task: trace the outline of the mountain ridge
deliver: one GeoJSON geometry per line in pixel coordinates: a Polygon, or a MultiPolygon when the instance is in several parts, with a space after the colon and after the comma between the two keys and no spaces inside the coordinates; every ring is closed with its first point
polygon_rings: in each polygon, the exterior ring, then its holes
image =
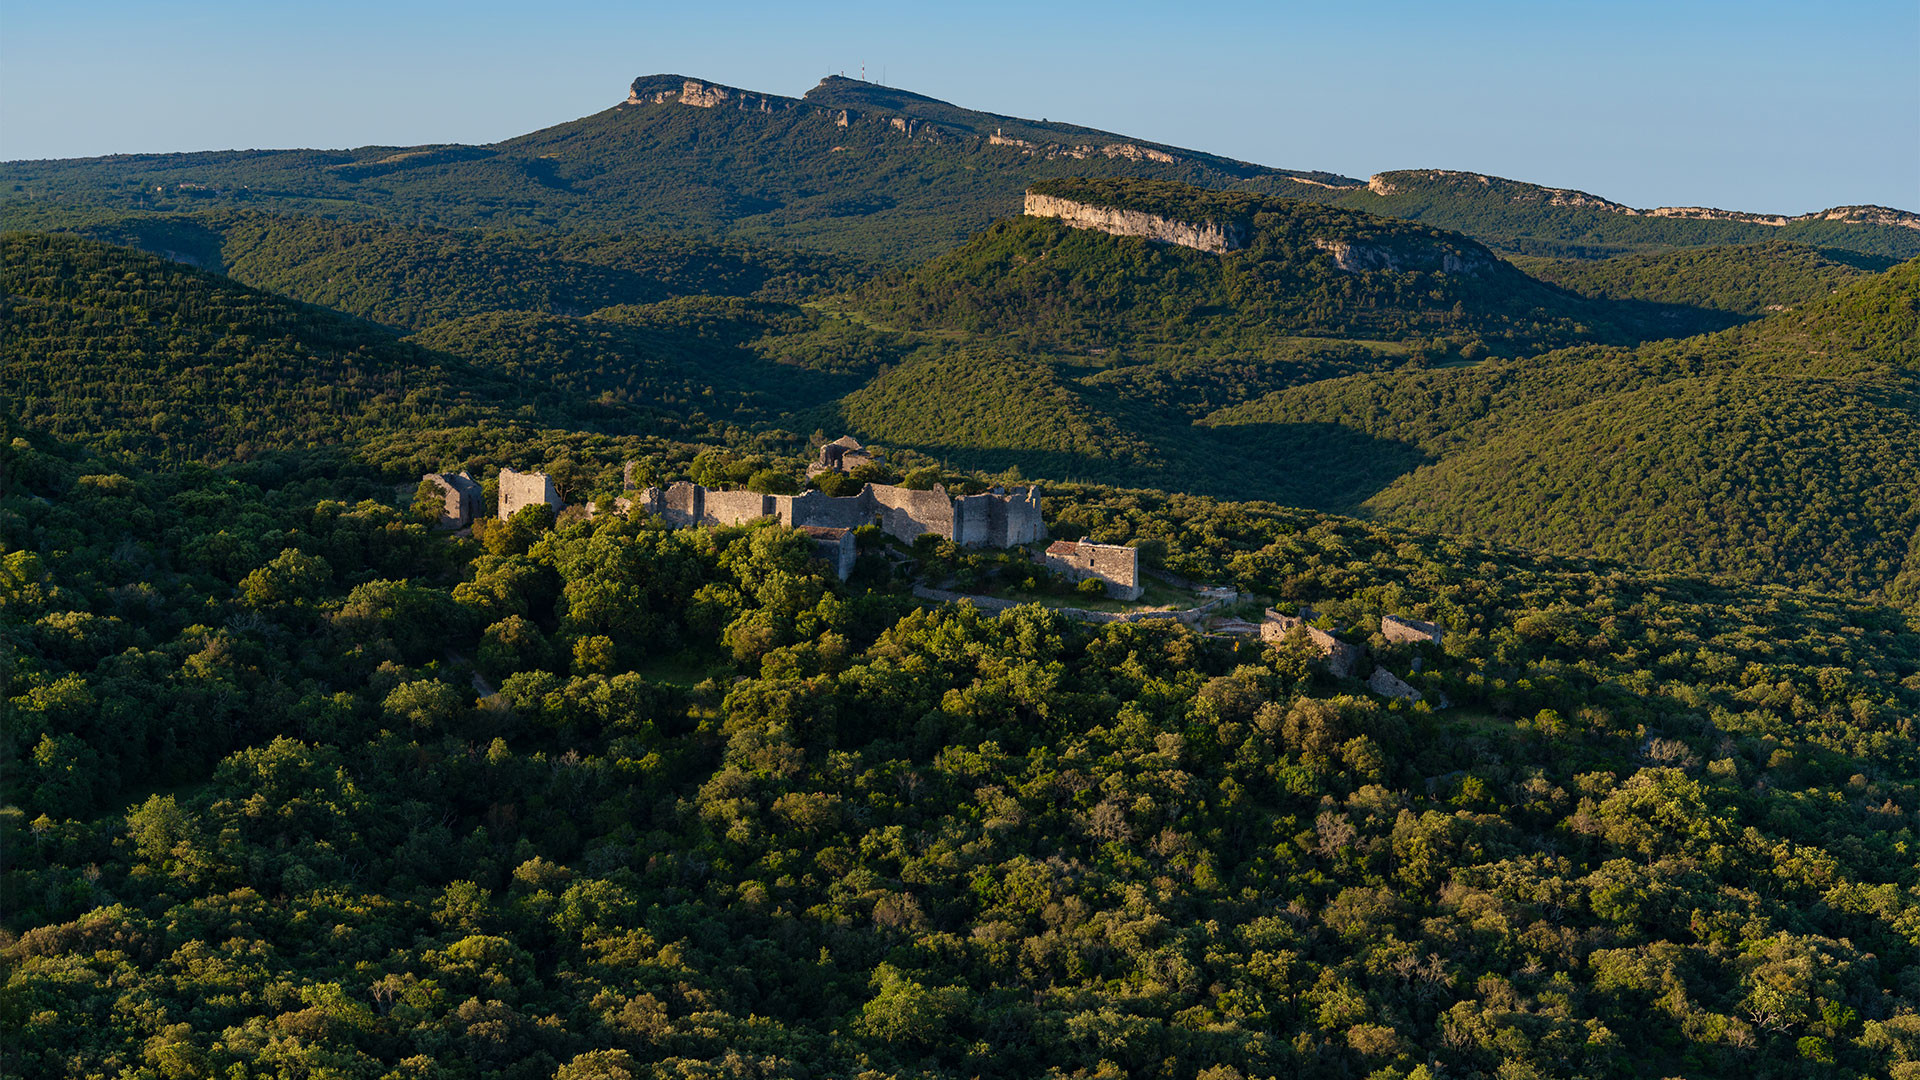
{"type": "Polygon", "coordinates": [[[593,114],[484,145],[369,146],[351,150],[226,151],[0,163],[0,203],[15,212],[46,204],[166,212],[231,205],[334,217],[383,217],[443,226],[575,232],[639,230],[781,242],[879,262],[910,263],[936,256],[1017,209],[1026,186],[1065,175],[1124,176],[1291,197],[1437,225],[1517,256],[1590,258],[1675,247],[1785,241],[1900,260],[1920,255],[1920,215],[1890,208],[1841,205],[1792,218],[1680,206],[1641,211],[1583,192],[1444,170],[1385,171],[1366,181],[1322,170],[1272,167],[1087,127],[972,110],[921,94],[834,75],[795,98],[664,73],[632,79],[624,100],[593,114]]]}

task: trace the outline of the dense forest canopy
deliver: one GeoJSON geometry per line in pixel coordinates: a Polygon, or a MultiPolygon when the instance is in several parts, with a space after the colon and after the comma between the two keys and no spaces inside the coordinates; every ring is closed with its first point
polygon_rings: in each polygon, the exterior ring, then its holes
{"type": "Polygon", "coordinates": [[[1294,173],[836,78],[793,100],[660,75],[635,81],[632,104],[497,145],[171,155],[0,165],[0,1012],[0,1072],[18,1077],[435,1080],[1018,1077],[1386,1080],[1920,1077],[1920,230],[1835,219],[1778,225],[1631,214],[1590,196],[1458,173],[1294,173]],[[676,529],[622,499],[679,480],[768,496],[897,484],[929,499],[1037,483],[1049,538],[1126,546],[1146,594],[1130,602],[1011,550],[855,528],[845,577],[814,534],[767,520],[676,529]],[[1240,231],[1224,255],[1013,215],[1025,190],[1240,231]],[[499,516],[501,468],[544,473],[560,499],[499,516]],[[861,465],[808,476],[818,445],[845,432],[868,443],[861,465]],[[476,518],[451,523],[434,472],[473,477],[476,518]]]}

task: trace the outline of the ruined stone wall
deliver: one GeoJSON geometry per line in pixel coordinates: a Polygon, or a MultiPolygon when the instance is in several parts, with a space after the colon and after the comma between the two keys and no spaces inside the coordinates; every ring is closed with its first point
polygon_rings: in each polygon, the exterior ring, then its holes
{"type": "Polygon", "coordinates": [[[874,523],[876,508],[867,488],[858,496],[835,497],[816,490],[793,496],[772,496],[772,514],[781,523],[790,527],[814,526],[851,529],[874,523]]]}
{"type": "Polygon", "coordinates": [[[1119,236],[1134,236],[1219,254],[1243,248],[1247,241],[1241,227],[1210,222],[1190,223],[1143,212],[1092,205],[1058,197],[1026,192],[1023,212],[1028,216],[1056,218],[1073,227],[1100,231],[1119,236]]]}
{"type": "Polygon", "coordinates": [[[996,502],[994,532],[989,542],[991,546],[1008,547],[1037,542],[1046,538],[1046,529],[1042,519],[1041,496],[1037,485],[1017,489],[996,502]]]}
{"type": "Polygon", "coordinates": [[[502,468],[499,474],[498,489],[498,518],[505,520],[524,507],[544,503],[551,505],[557,515],[564,505],[551,478],[539,472],[520,473],[508,468],[502,468]]]}
{"type": "Polygon", "coordinates": [[[1422,694],[1409,684],[1395,676],[1383,667],[1377,667],[1366,683],[1370,689],[1384,697],[1411,702],[1418,702],[1422,700],[1422,694]]]}
{"type": "Polygon", "coordinates": [[[790,528],[817,527],[852,529],[875,523],[887,534],[909,544],[928,532],[966,546],[1009,547],[1045,538],[1038,488],[1019,488],[1011,495],[992,493],[955,499],[939,485],[926,492],[869,483],[857,496],[835,497],[816,490],[794,496],[712,491],[681,480],[663,491],[653,487],[637,493],[629,505],[659,516],[671,527],[741,524],[767,516],[790,528]]]}
{"type": "Polygon", "coordinates": [[[1301,629],[1326,660],[1328,671],[1336,677],[1343,678],[1351,676],[1356,668],[1363,652],[1359,647],[1341,641],[1329,632],[1313,626],[1301,617],[1283,615],[1272,609],[1266,610],[1261,628],[1261,636],[1264,641],[1276,643],[1283,640],[1296,629],[1301,629]]]}
{"type": "Polygon", "coordinates": [[[442,496],[442,509],[434,527],[448,530],[464,528],[483,512],[483,494],[480,486],[465,472],[454,474],[425,474],[422,481],[434,484],[442,496]]]}
{"type": "Polygon", "coordinates": [[[861,493],[872,498],[879,518],[879,525],[887,534],[910,544],[926,532],[950,539],[954,534],[955,502],[939,484],[926,492],[884,485],[871,485],[861,493]]]}
{"type": "Polygon", "coordinates": [[[817,552],[834,570],[837,577],[844,581],[851,575],[857,558],[857,545],[851,528],[809,526],[801,528],[814,542],[817,552]]]}
{"type": "Polygon", "coordinates": [[[1057,572],[1074,579],[1097,578],[1105,583],[1108,594],[1114,598],[1129,601],[1138,599],[1144,591],[1139,581],[1138,549],[1123,546],[1061,541],[1050,545],[1042,555],[1039,561],[1057,572]]]}
{"type": "Polygon", "coordinates": [[[1382,616],[1380,628],[1382,634],[1389,642],[1404,642],[1442,644],[1444,630],[1438,624],[1392,615],[1382,616]]]}
{"type": "Polygon", "coordinates": [[[663,491],[657,488],[648,489],[650,508],[670,526],[677,528],[691,527],[700,523],[703,517],[705,489],[684,480],[671,485],[663,491]]]}
{"type": "Polygon", "coordinates": [[[953,508],[953,534],[951,538],[959,546],[990,546],[993,529],[994,506],[998,501],[991,494],[982,494],[955,498],[953,508]]]}
{"type": "Polygon", "coordinates": [[[704,501],[704,513],[701,518],[701,524],[722,525],[737,525],[772,516],[772,509],[769,503],[769,496],[749,491],[720,491],[706,490],[704,501]]]}

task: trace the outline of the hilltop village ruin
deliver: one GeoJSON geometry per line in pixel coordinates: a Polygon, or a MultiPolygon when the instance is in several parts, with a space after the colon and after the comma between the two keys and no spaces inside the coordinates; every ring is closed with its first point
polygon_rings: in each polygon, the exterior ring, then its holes
{"type": "MultiPolygon", "coordinates": [[[[1047,540],[1038,486],[1028,486],[955,496],[939,483],[925,490],[867,482],[855,496],[834,496],[815,489],[792,496],[712,489],[685,481],[635,490],[633,463],[628,463],[617,512],[645,511],[674,528],[738,525],[764,519],[808,532],[842,578],[852,571],[853,530],[870,524],[905,544],[930,534],[964,547],[1015,548],[1047,540]]],[[[1137,550],[1123,546],[1061,541],[1051,545],[1038,561],[1073,581],[1097,577],[1114,598],[1130,601],[1141,596],[1137,550]]],[[[543,473],[499,470],[497,515],[502,521],[528,506],[546,504],[558,513],[565,505],[553,481],[543,473]]],[[[482,512],[478,486],[465,474],[427,474],[423,479],[447,492],[438,525],[446,530],[466,527],[482,512]]],[[[811,478],[826,472],[848,473],[876,459],[856,439],[844,437],[824,445],[806,473],[811,478]]]]}
{"type": "MultiPolygon", "coordinates": [[[[855,530],[869,525],[908,545],[929,534],[963,547],[1008,549],[1036,546],[1047,540],[1037,485],[955,496],[939,483],[926,490],[866,482],[855,495],[835,496],[816,489],[792,496],[712,489],[685,481],[636,489],[636,463],[628,461],[615,513],[647,512],[671,528],[740,525],[767,519],[807,534],[818,554],[843,581],[851,575],[857,558],[855,530]]],[[[1109,598],[1132,603],[1145,593],[1138,548],[1081,541],[1056,540],[1032,551],[1032,560],[1070,581],[1099,580],[1109,598]]],[[[1254,636],[1273,644],[1299,635],[1319,653],[1325,669],[1336,678],[1357,678],[1370,651],[1313,624],[1312,610],[1289,616],[1269,607],[1258,624],[1212,617],[1214,634],[1254,636]]],[[[439,496],[439,528],[463,529],[485,514],[482,488],[465,473],[425,475],[421,497],[439,496]]],[[[566,506],[553,480],[543,473],[499,470],[496,516],[503,521],[529,506],[547,505],[557,514],[566,506]]],[[[1197,587],[1204,604],[1184,610],[1157,609],[1118,613],[1064,609],[1070,616],[1094,622],[1169,619],[1199,627],[1220,604],[1236,601],[1240,594],[1231,588],[1197,587]]],[[[806,472],[810,479],[830,472],[845,475],[881,459],[849,436],[824,444],[806,472]]],[[[1380,619],[1379,632],[1388,643],[1441,646],[1445,635],[1440,625],[1388,614],[1380,619]]],[[[1377,695],[1410,703],[1424,700],[1420,691],[1376,662],[1365,684],[1377,695]]],[[[1017,606],[1014,600],[951,593],[919,583],[913,593],[926,600],[965,602],[990,613],[1017,606]]],[[[1447,708],[1443,694],[1432,703],[1447,708]]]]}

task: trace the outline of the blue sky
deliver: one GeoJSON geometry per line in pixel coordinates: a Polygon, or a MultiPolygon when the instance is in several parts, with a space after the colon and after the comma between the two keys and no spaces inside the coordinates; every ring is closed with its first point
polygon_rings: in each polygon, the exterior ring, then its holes
{"type": "Polygon", "coordinates": [[[609,107],[635,75],[670,71],[795,96],[829,72],[846,71],[989,111],[1074,122],[1272,165],[1365,175],[1393,168],[1446,167],[1579,188],[1635,205],[1706,205],[1789,214],[1856,202],[1920,209],[1920,1],[1804,3],[1643,2],[1211,4],[1190,9],[1128,3],[814,6],[739,0],[724,4],[353,2],[59,3],[12,0],[0,14],[0,156],[8,159],[207,149],[493,141],[609,107]]]}

